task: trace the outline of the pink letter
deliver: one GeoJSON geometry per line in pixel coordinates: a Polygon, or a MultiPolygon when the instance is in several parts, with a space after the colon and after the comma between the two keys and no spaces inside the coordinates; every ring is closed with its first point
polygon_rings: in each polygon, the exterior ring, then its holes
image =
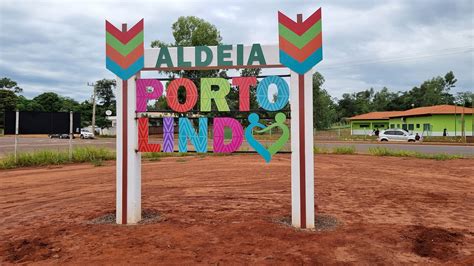
{"type": "Polygon", "coordinates": [[[162,83],[158,80],[154,79],[138,79],[136,82],[136,112],[147,112],[147,99],[157,99],[162,96],[163,91],[163,87],[162,83]],[[153,89],[149,92],[148,88],[152,88],[153,89]]]}
{"type": "Polygon", "coordinates": [[[213,132],[214,136],[213,143],[213,149],[215,153],[230,153],[238,150],[241,145],[243,141],[243,129],[240,123],[236,119],[227,117],[218,117],[214,119],[214,123],[213,132]],[[224,143],[224,127],[229,127],[232,132],[232,141],[228,144],[224,143]]]}

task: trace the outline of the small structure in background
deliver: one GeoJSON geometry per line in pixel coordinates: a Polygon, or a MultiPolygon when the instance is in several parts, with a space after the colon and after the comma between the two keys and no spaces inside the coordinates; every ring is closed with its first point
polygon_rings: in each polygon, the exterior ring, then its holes
{"type": "MultiPolygon", "coordinates": [[[[19,134],[66,134],[70,134],[70,112],[39,112],[19,111],[19,134]]],[[[15,111],[5,111],[5,124],[4,135],[11,135],[15,134],[16,115],[15,111]]],[[[80,133],[81,123],[81,113],[73,113],[73,129],[76,134],[80,133]]]]}
{"type": "Polygon", "coordinates": [[[373,112],[359,115],[349,118],[351,126],[351,135],[369,135],[376,130],[383,130],[389,128],[389,124],[390,116],[395,115],[402,112],[400,111],[388,111],[386,112],[373,112]]]}
{"type": "Polygon", "coordinates": [[[469,108],[452,105],[438,105],[436,106],[422,107],[411,109],[404,111],[382,112],[373,112],[355,116],[348,119],[351,121],[351,135],[369,135],[377,129],[403,129],[414,134],[418,133],[421,136],[448,136],[454,136],[461,137],[473,136],[473,108],[469,108]]]}

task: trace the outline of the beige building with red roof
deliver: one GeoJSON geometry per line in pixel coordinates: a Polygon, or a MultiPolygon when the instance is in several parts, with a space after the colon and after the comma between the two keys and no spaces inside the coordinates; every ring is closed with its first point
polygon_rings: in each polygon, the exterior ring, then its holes
{"type": "Polygon", "coordinates": [[[403,111],[373,112],[359,115],[349,118],[351,122],[351,135],[370,135],[375,129],[399,128],[425,136],[445,136],[473,136],[473,109],[469,108],[452,105],[436,105],[438,106],[421,107],[403,111]]]}

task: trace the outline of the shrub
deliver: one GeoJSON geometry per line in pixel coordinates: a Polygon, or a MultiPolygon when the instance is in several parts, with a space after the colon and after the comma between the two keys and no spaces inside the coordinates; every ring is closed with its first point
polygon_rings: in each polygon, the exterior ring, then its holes
{"type": "Polygon", "coordinates": [[[356,152],[355,146],[342,146],[340,147],[334,147],[332,153],[337,154],[355,154],[356,152]]]}

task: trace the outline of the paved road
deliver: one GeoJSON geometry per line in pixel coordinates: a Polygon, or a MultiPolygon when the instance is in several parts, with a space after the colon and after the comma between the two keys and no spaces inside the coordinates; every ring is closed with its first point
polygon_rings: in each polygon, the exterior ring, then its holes
{"type": "MultiPolygon", "coordinates": [[[[391,149],[404,150],[408,150],[426,153],[441,153],[465,155],[470,156],[474,156],[474,146],[459,146],[424,144],[414,143],[416,144],[400,143],[365,143],[343,142],[330,142],[318,141],[315,142],[316,146],[331,149],[334,147],[345,146],[354,146],[359,153],[367,153],[370,147],[384,146],[391,149]]],[[[69,140],[65,139],[51,139],[44,137],[29,137],[21,136],[19,140],[18,150],[21,152],[39,150],[67,150],[69,145],[69,140]]],[[[99,139],[89,140],[73,139],[73,146],[88,146],[105,147],[115,149],[115,141],[114,137],[109,139],[99,139]]],[[[10,136],[0,137],[0,156],[4,156],[7,154],[14,152],[14,137],[10,136]]],[[[249,150],[248,147],[243,150],[249,150]]],[[[191,146],[189,150],[193,149],[191,146]]],[[[247,146],[246,142],[243,143],[247,146]]],[[[287,148],[289,151],[289,146],[287,148]]]]}

